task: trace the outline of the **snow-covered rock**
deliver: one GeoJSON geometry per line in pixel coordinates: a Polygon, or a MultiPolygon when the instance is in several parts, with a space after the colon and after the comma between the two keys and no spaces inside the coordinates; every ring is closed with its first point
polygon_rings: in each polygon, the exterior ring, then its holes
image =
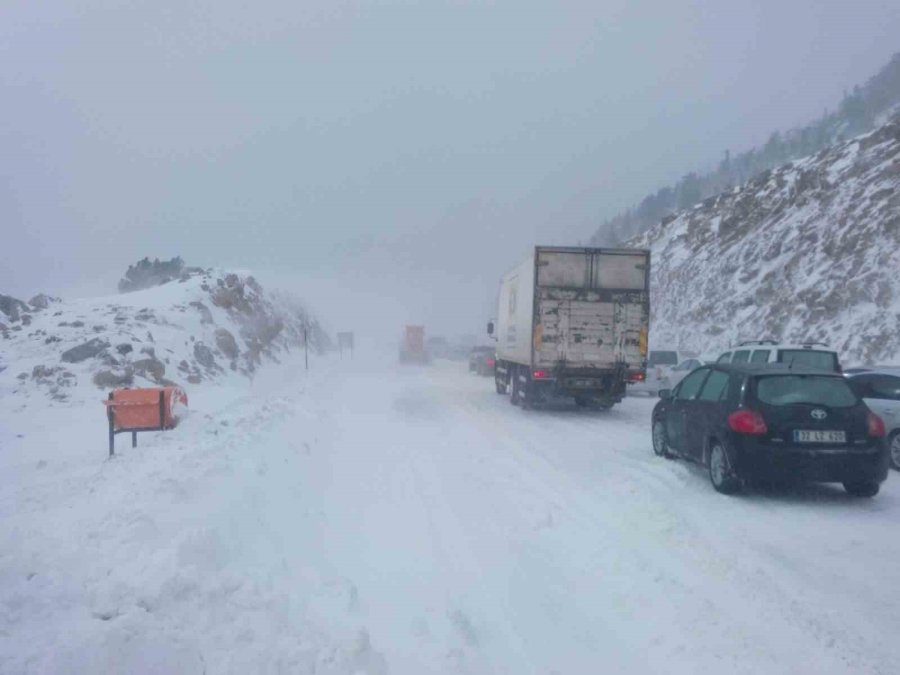
{"type": "Polygon", "coordinates": [[[312,348],[322,349],[329,338],[295,298],[266,290],[252,277],[209,269],[192,271],[160,285],[122,295],[65,302],[43,296],[29,305],[3,295],[3,310],[8,322],[0,337],[0,398],[19,407],[35,397],[44,402],[47,396],[58,402],[97,398],[98,388],[168,384],[191,385],[206,380],[251,377],[263,362],[278,362],[279,355],[303,346],[305,328],[309,333],[312,348]]]}
{"type": "Polygon", "coordinates": [[[651,316],[652,342],[658,346],[676,346],[711,354],[740,340],[768,337],[783,340],[813,340],[827,343],[840,350],[844,364],[891,362],[900,357],[900,115],[873,132],[832,146],[813,156],[764,173],[749,182],[665,221],[628,244],[652,249],[651,316]]]}

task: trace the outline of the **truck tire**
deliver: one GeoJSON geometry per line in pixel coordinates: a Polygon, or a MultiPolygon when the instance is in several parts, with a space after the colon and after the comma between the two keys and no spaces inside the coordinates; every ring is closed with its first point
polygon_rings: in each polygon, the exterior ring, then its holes
{"type": "Polygon", "coordinates": [[[510,382],[509,388],[510,392],[510,401],[512,405],[517,406],[519,405],[519,390],[518,367],[512,364],[508,369],[508,374],[510,382]]]}
{"type": "Polygon", "coordinates": [[[524,409],[532,409],[534,406],[534,398],[535,396],[529,381],[523,383],[521,379],[522,374],[530,372],[524,368],[520,368],[516,376],[516,381],[519,388],[519,405],[524,409]]]}
{"type": "Polygon", "coordinates": [[[504,395],[507,393],[507,383],[502,380],[499,376],[499,374],[495,372],[494,376],[495,382],[495,386],[497,394],[504,395]]]}

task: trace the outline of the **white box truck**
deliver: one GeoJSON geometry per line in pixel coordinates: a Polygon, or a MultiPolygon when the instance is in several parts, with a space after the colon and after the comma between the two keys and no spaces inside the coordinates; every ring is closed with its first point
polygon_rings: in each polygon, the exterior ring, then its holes
{"type": "Polygon", "coordinates": [[[623,399],[627,382],[645,378],[649,323],[649,288],[650,254],[648,250],[537,246],[526,260],[502,277],[496,321],[488,324],[488,331],[497,341],[495,380],[498,393],[510,392],[512,404],[527,407],[561,396],[573,398],[577,404],[608,408],[623,399]]]}

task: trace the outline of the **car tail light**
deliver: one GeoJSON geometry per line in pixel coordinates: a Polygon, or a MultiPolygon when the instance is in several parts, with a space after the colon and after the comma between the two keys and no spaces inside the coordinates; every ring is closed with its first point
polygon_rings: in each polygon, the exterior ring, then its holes
{"type": "Polygon", "coordinates": [[[543,370],[534,370],[533,373],[533,378],[537,379],[541,379],[549,377],[549,373],[547,371],[543,370]]]}
{"type": "Polygon", "coordinates": [[[630,374],[630,380],[633,382],[641,382],[645,380],[645,373],[641,372],[634,372],[630,374]]]}
{"type": "Polygon", "coordinates": [[[495,359],[491,358],[487,358],[486,360],[485,358],[485,364],[488,366],[493,367],[495,364],[495,359]]]}
{"type": "Polygon", "coordinates": [[[885,436],[886,431],[884,422],[879,416],[872,412],[869,412],[867,417],[868,429],[868,435],[871,437],[881,438],[885,436]]]}
{"type": "Polygon", "coordinates": [[[766,423],[763,417],[759,412],[751,410],[739,410],[730,414],[727,421],[731,430],[737,433],[752,435],[764,435],[768,431],[766,423]]]}

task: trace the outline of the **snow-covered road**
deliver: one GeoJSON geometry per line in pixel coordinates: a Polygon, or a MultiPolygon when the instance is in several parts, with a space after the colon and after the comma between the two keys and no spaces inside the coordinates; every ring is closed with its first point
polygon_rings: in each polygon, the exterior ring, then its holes
{"type": "Polygon", "coordinates": [[[0,672],[243,673],[596,673],[601,672],[894,673],[900,663],[900,488],[894,473],[874,500],[852,500],[836,485],[727,498],[714,493],[701,469],[656,458],[650,448],[648,417],[654,401],[631,398],[609,412],[519,410],[493,391],[492,381],[468,375],[464,364],[441,362],[421,370],[356,362],[316,362],[311,376],[285,369],[281,377],[234,396],[193,393],[194,415],[174,433],[142,436],[140,447],[105,463],[102,411],[61,410],[63,430],[41,430],[32,416],[3,413],[0,488],[0,672]]]}

